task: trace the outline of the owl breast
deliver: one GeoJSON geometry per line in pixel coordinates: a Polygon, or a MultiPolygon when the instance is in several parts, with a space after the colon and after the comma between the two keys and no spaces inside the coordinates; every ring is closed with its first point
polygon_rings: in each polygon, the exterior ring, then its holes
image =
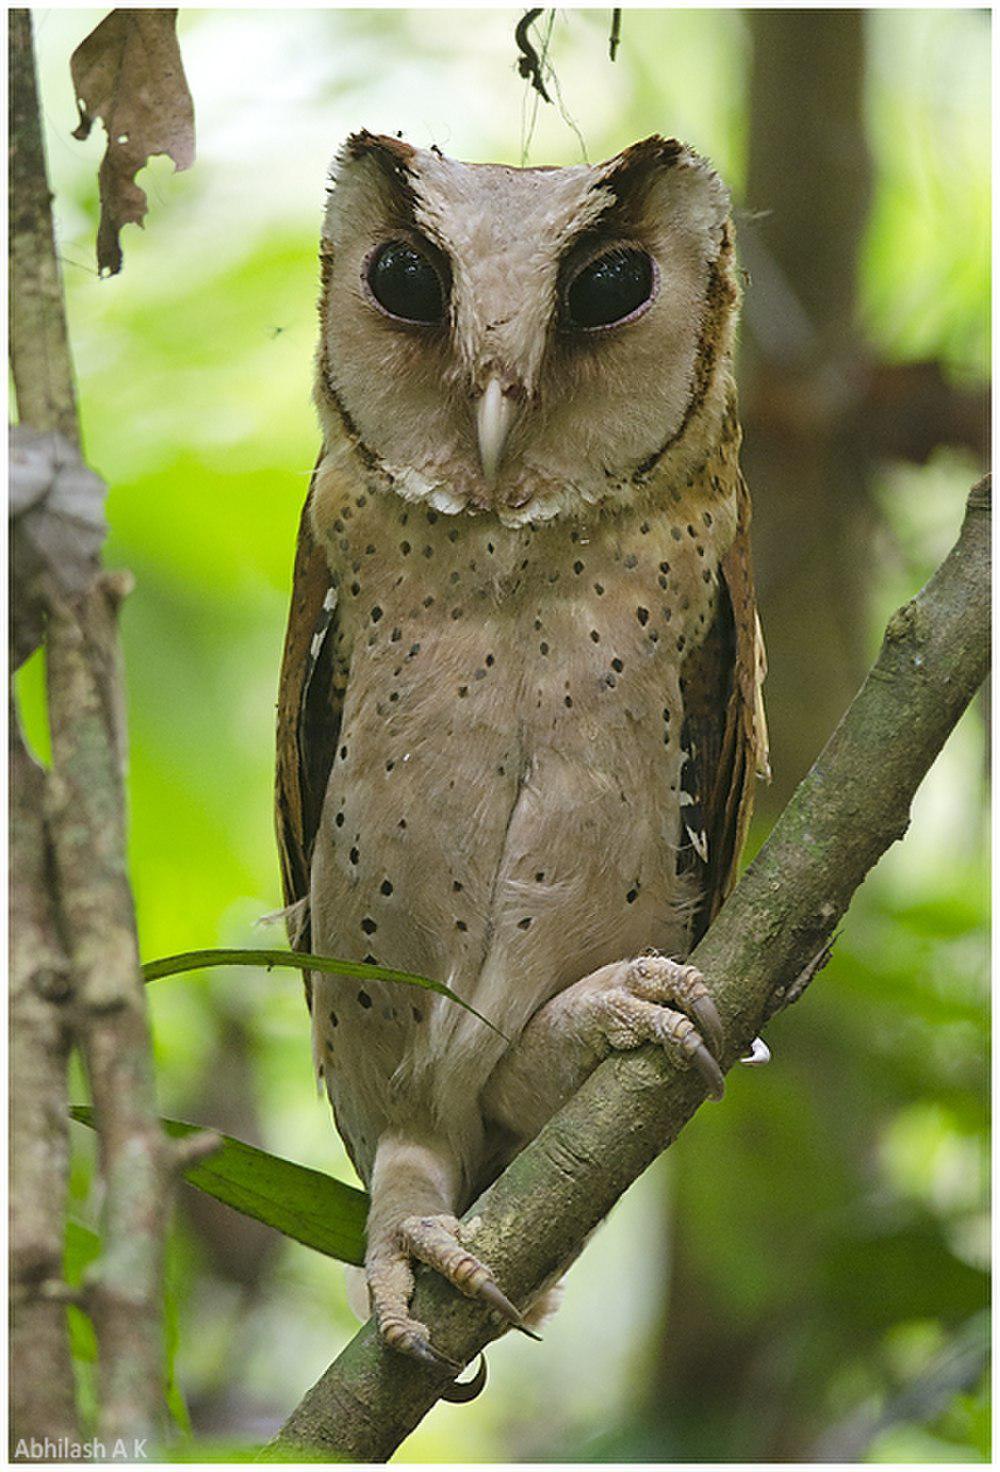
{"type": "Polygon", "coordinates": [[[479,1094],[501,1054],[543,1002],[596,967],[652,945],[674,956],[686,953],[693,893],[676,865],[681,837],[681,664],[711,623],[719,561],[734,533],[734,505],[722,480],[591,520],[506,528],[489,516],[445,516],[382,494],[345,494],[332,472],[318,479],[313,525],[326,547],[337,590],[337,658],[346,686],[340,732],[312,862],[313,941],[318,951],[413,971],[444,982],[496,1025],[497,1034],[450,1000],[416,989],[330,977],[314,978],[314,1042],[340,1126],[365,1177],[378,1135],[389,1124],[425,1119],[428,1130],[446,1130],[466,1158],[480,1135],[479,1094]]]}

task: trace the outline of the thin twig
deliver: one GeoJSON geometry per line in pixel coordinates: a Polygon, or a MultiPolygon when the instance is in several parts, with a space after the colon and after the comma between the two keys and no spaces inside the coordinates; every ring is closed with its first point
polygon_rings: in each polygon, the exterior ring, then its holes
{"type": "Polygon", "coordinates": [[[613,8],[609,40],[609,58],[611,62],[615,62],[621,39],[622,8],[613,8]]]}
{"type": "Polygon", "coordinates": [[[529,27],[544,13],[542,8],[527,10],[515,28],[515,42],[521,54],[518,58],[517,64],[519,75],[530,82],[531,86],[545,102],[551,103],[551,99],[545,88],[540,58],[528,36],[529,27]]]}

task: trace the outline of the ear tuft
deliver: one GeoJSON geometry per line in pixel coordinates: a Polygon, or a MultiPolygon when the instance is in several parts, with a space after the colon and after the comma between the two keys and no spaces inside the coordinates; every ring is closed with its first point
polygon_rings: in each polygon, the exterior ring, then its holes
{"type": "Polygon", "coordinates": [[[721,245],[723,228],[730,212],[731,204],[728,190],[707,160],[679,140],[653,135],[632,145],[602,166],[596,187],[606,189],[611,195],[610,209],[618,211],[626,218],[639,218],[648,211],[657,212],[671,199],[686,198],[692,221],[701,226],[717,248],[721,245]]]}
{"type": "Polygon", "coordinates": [[[412,181],[412,162],[416,154],[416,148],[401,139],[362,130],[349,136],[338,153],[334,163],[333,176],[336,183],[344,171],[356,162],[371,161],[402,203],[412,208],[414,197],[412,181]]]}

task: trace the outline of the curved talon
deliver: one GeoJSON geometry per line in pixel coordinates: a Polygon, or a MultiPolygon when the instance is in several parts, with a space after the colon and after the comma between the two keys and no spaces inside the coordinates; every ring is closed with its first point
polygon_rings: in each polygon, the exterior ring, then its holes
{"type": "Polygon", "coordinates": [[[451,1403],[468,1403],[477,1397],[482,1391],[486,1384],[487,1378],[487,1364],[485,1355],[481,1353],[478,1367],[473,1377],[470,1381],[462,1383],[453,1383],[442,1390],[440,1398],[451,1403]]]}
{"type": "Polygon", "coordinates": [[[481,1283],[474,1295],[487,1304],[515,1327],[524,1328],[522,1316],[516,1307],[503,1293],[494,1281],[488,1279],[481,1283]]]}
{"type": "Polygon", "coordinates": [[[703,996],[691,1001],[689,1009],[711,1051],[717,1059],[722,1052],[724,1044],[724,1034],[723,1025],[714,1001],[709,996],[703,996]]]}
{"type": "MultiPolygon", "coordinates": [[[[453,1376],[461,1373],[463,1365],[440,1352],[428,1340],[413,1338],[408,1343],[404,1353],[408,1353],[428,1364],[449,1371],[453,1376]]],[[[392,1346],[399,1348],[403,1346],[392,1346]]]]}
{"type": "Polygon", "coordinates": [[[755,1067],[763,1066],[770,1062],[772,1057],[771,1051],[762,1037],[755,1037],[751,1045],[750,1054],[739,1059],[740,1063],[746,1066],[755,1067]]]}
{"type": "Polygon", "coordinates": [[[542,1336],[523,1322],[513,1326],[520,1332],[534,1341],[540,1343],[544,1341],[542,1336]]]}
{"type": "Polygon", "coordinates": [[[716,1100],[722,1100],[725,1091],[724,1076],[715,1059],[704,1044],[699,1043],[692,1055],[692,1061],[700,1073],[708,1088],[710,1096],[716,1100]]]}

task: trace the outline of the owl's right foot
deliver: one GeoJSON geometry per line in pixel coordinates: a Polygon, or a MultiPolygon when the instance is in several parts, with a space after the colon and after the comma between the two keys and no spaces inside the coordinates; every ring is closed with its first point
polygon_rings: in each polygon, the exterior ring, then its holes
{"type": "Polygon", "coordinates": [[[367,1279],[373,1309],[381,1337],[388,1347],[456,1374],[463,1368],[432,1345],[427,1327],[410,1315],[409,1304],[414,1285],[412,1261],[427,1263],[466,1296],[478,1299],[512,1326],[531,1334],[518,1310],[500,1290],[488,1268],[461,1244],[459,1222],[453,1215],[439,1215],[406,1217],[388,1242],[368,1256],[367,1279]]]}

